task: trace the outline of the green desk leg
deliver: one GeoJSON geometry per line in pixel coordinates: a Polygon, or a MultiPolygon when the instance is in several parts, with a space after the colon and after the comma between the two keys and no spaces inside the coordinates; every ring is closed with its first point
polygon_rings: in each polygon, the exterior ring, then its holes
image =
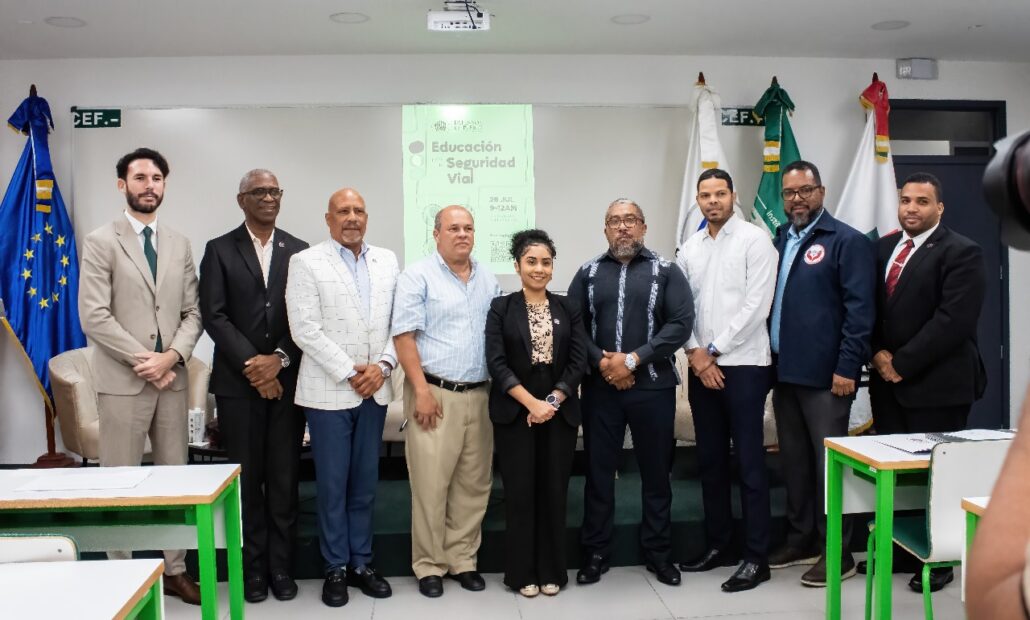
{"type": "Polygon", "coordinates": [[[876,470],[875,475],[876,481],[875,534],[874,618],[878,620],[889,620],[892,614],[892,569],[894,496],[896,480],[896,472],[892,470],[876,470]]]}
{"type": "Polygon", "coordinates": [[[841,620],[841,571],[842,527],[842,494],[844,463],[838,458],[838,454],[833,449],[826,449],[826,479],[825,488],[827,507],[826,566],[827,570],[826,581],[827,592],[826,597],[826,619],[831,620],[841,620]]]}
{"type": "Polygon", "coordinates": [[[161,581],[162,577],[159,576],[147,593],[134,607],[125,618],[133,619],[148,620],[162,620],[162,602],[161,581]]]}
{"type": "Polygon", "coordinates": [[[212,504],[199,504],[195,506],[198,537],[198,562],[200,575],[201,605],[202,617],[206,620],[215,620],[218,616],[218,602],[216,553],[212,504]]]}
{"type": "Polygon", "coordinates": [[[972,547],[978,525],[979,516],[971,512],[966,512],[966,544],[967,556],[972,547]]]}
{"type": "Polygon", "coordinates": [[[242,542],[239,480],[238,476],[227,488],[223,495],[224,501],[225,534],[228,565],[230,619],[235,620],[242,620],[244,616],[243,576],[242,569],[242,542]]]}

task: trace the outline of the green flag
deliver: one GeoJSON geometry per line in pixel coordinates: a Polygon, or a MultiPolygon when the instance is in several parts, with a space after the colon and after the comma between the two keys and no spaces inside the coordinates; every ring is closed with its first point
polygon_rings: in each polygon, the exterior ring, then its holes
{"type": "Polygon", "coordinates": [[[763,157],[763,172],[754,204],[753,222],[762,221],[773,233],[780,224],[786,223],[781,194],[782,187],[781,180],[783,167],[801,159],[788,116],[795,106],[785,91],[780,86],[774,77],[773,82],[754,107],[754,115],[760,119],[764,119],[765,127],[763,157]]]}

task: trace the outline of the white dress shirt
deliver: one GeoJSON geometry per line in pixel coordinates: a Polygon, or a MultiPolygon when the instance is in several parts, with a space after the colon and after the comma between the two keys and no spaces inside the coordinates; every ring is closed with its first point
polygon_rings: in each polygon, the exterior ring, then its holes
{"type": "Polygon", "coordinates": [[[137,236],[141,249],[145,249],[145,238],[143,234],[144,228],[148,226],[152,229],[151,239],[151,243],[156,253],[158,249],[158,237],[157,218],[155,217],[154,221],[149,224],[144,224],[131,215],[126,209],[125,215],[137,236]]]}
{"type": "Polygon", "coordinates": [[[707,227],[691,235],[677,254],[677,263],[687,276],[695,303],[695,320],[691,336],[684,348],[690,349],[713,344],[720,353],[718,364],[724,366],[767,366],[772,364],[767,323],[776,284],[777,253],[768,233],[734,214],[724,225],[715,238],[711,237],[707,227]]]}
{"type": "Polygon", "coordinates": [[[936,225],[914,237],[910,237],[907,232],[903,232],[888,261],[883,277],[885,282],[895,261],[903,247],[909,240],[913,240],[913,247],[906,258],[905,264],[902,265],[899,274],[903,273],[904,267],[911,262],[913,256],[919,249],[936,230],[940,226],[939,220],[936,225]]]}
{"type": "Polygon", "coordinates": [[[255,250],[258,261],[262,272],[264,283],[267,289],[268,284],[269,270],[273,252],[274,228],[268,239],[267,243],[263,244],[259,238],[245,225],[255,250]]]}

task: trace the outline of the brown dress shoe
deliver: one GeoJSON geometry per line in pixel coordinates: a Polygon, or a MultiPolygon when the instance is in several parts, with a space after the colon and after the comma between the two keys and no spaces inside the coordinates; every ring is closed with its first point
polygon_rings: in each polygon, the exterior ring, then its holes
{"type": "Polygon", "coordinates": [[[182,599],[185,603],[199,606],[201,603],[201,595],[199,587],[195,581],[186,573],[174,575],[164,575],[163,580],[164,594],[177,596],[182,599]]]}

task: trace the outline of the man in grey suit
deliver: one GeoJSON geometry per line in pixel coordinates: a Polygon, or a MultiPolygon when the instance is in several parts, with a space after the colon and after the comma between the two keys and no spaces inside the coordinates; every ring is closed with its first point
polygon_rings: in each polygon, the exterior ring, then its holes
{"type": "MultiPolygon", "coordinates": [[[[79,311],[84,333],[94,346],[93,371],[98,397],[100,431],[99,448],[101,466],[131,466],[141,464],[146,436],[150,437],[154,462],[159,465],[181,465],[187,461],[187,374],[185,366],[202,330],[198,301],[198,281],[188,239],[158,221],[157,211],[162,201],[169,164],[159,152],[142,147],[122,157],[117,164],[118,188],[126,197],[128,208],[112,222],[90,233],[84,241],[80,271],[79,311]]],[[[191,604],[200,605],[199,586],[185,573],[185,550],[165,551],[164,591],[191,604]]]]}

